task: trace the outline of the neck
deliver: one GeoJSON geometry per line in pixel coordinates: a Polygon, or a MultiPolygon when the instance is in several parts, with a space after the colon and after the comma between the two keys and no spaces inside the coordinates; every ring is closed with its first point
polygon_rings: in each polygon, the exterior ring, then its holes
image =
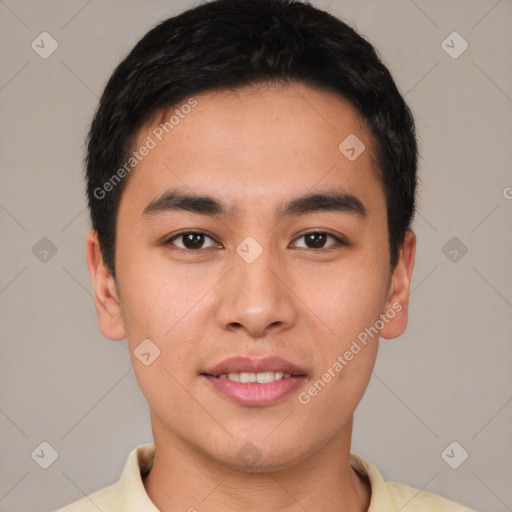
{"type": "Polygon", "coordinates": [[[145,489],[152,502],[163,512],[181,510],[193,512],[206,509],[210,512],[238,512],[259,510],[263,507],[267,512],[303,512],[308,509],[323,512],[335,510],[342,512],[367,512],[371,493],[368,483],[350,467],[350,446],[352,419],[345,430],[312,455],[281,469],[276,470],[244,471],[222,464],[171,434],[152,416],[153,433],[155,442],[155,457],[151,471],[144,480],[145,489]]]}

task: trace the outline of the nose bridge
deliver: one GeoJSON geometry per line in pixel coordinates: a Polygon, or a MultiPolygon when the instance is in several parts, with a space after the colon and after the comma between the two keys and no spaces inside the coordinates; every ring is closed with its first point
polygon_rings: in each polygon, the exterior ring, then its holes
{"type": "Polygon", "coordinates": [[[235,259],[235,272],[243,288],[240,292],[251,294],[255,297],[260,294],[270,294],[276,296],[279,292],[271,289],[280,285],[275,275],[279,267],[279,263],[275,253],[269,248],[259,250],[251,245],[251,241],[242,243],[237,249],[237,254],[239,257],[235,259]]]}
{"type": "Polygon", "coordinates": [[[253,237],[248,237],[239,244],[233,257],[233,269],[227,276],[228,282],[224,284],[216,311],[218,324],[225,329],[239,328],[244,327],[251,335],[256,336],[263,334],[265,330],[271,326],[285,328],[289,327],[296,319],[295,307],[289,290],[285,284],[287,272],[282,264],[283,260],[278,253],[269,247],[263,247],[253,237]]]}

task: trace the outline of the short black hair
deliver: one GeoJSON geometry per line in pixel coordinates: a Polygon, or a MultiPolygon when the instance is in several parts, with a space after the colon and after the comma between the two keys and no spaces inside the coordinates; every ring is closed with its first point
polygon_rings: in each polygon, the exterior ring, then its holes
{"type": "Polygon", "coordinates": [[[391,269],[395,266],[414,215],[417,165],[417,147],[414,120],[391,75],[372,45],[346,23],[306,2],[295,0],[213,0],[199,5],[161,22],[148,32],[117,67],[106,85],[87,138],[86,173],[88,202],[93,229],[97,230],[104,261],[115,279],[116,220],[121,195],[134,161],[127,167],[135,139],[144,124],[194,95],[213,90],[230,90],[245,86],[268,83],[301,83],[337,93],[352,102],[368,129],[375,146],[373,156],[377,161],[378,173],[385,195],[387,208],[391,269]]]}

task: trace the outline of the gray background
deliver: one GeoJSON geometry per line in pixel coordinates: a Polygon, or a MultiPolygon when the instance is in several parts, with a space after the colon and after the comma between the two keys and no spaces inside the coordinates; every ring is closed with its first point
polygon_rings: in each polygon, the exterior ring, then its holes
{"type": "MultiPolygon", "coordinates": [[[[385,478],[439,493],[483,511],[512,511],[511,373],[512,243],[512,81],[511,0],[449,1],[435,0],[349,1],[313,2],[352,24],[377,47],[415,115],[420,142],[420,210],[415,223],[418,247],[408,331],[399,340],[382,340],[374,377],[356,415],[353,451],[377,464],[385,478]],[[467,50],[456,59],[447,54],[440,43],[455,30],[470,44],[467,50]],[[465,449],[470,456],[455,470],[440,455],[453,440],[460,444],[449,454],[452,465],[460,462],[465,449]]],[[[0,509],[7,512],[52,510],[117,480],[131,448],[152,440],[147,407],[133,375],[125,342],[106,341],[99,332],[84,251],[84,237],[89,226],[82,176],[83,141],[100,93],[116,64],[153,24],[193,4],[186,1],[0,1],[1,27],[1,157],[0,222],[2,236],[0,302],[2,335],[0,437],[0,509]],[[54,447],[59,456],[48,469],[42,469],[30,455],[44,440],[54,447]],[[44,60],[30,46],[43,30],[58,42],[57,50],[44,60]],[[56,255],[40,253],[47,240],[34,247],[45,236],[57,247],[56,255]]],[[[447,42],[457,52],[461,41],[447,42]]]]}

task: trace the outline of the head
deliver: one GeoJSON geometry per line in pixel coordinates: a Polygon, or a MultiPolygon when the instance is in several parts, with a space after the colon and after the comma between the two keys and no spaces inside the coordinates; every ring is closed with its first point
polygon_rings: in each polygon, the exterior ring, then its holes
{"type": "Polygon", "coordinates": [[[238,453],[249,441],[258,447],[260,469],[279,468],[319,451],[329,441],[349,434],[352,415],[366,388],[376,356],[379,337],[394,338],[405,330],[416,239],[411,229],[415,200],[417,153],[413,119],[390,74],[371,45],[342,21],[305,3],[291,0],[216,0],[164,21],[146,34],[114,72],[105,89],[88,136],[87,189],[93,228],[87,238],[87,254],[102,332],[107,338],[128,340],[135,373],[151,409],[155,438],[165,432],[206,456],[233,465],[241,464],[238,453]],[[239,355],[257,359],[276,355],[298,366],[303,376],[294,392],[264,407],[232,402],[210,384],[208,371],[226,358],[239,355]],[[138,346],[148,338],[152,361],[148,366],[137,357],[138,346]],[[278,420],[294,412],[270,437],[278,420]],[[318,430],[318,417],[326,417],[322,430],[318,430]]]}

